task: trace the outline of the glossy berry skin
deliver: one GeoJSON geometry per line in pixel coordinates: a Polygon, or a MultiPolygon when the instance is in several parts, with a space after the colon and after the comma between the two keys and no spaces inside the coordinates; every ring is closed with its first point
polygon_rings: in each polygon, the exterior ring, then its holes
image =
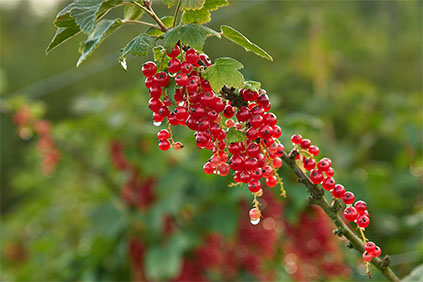
{"type": "Polygon", "coordinates": [[[204,164],[203,169],[206,174],[211,174],[213,173],[215,168],[214,168],[210,162],[208,162],[204,164]]]}
{"type": "Polygon", "coordinates": [[[304,168],[309,171],[315,168],[316,164],[315,160],[311,158],[308,158],[304,160],[304,168]]]}
{"type": "Polygon", "coordinates": [[[344,217],[349,221],[355,221],[357,218],[358,214],[355,208],[353,207],[347,207],[344,211],[344,217]]]}
{"type": "Polygon", "coordinates": [[[372,253],[374,252],[376,248],[376,244],[373,242],[367,242],[365,245],[365,249],[368,253],[372,253]]]}
{"type": "Polygon", "coordinates": [[[324,177],[322,173],[318,170],[315,169],[311,171],[310,175],[310,179],[313,184],[318,184],[322,183],[322,182],[324,179],[324,177]]]}
{"type": "Polygon", "coordinates": [[[317,165],[318,169],[323,172],[328,170],[331,166],[331,161],[326,158],[324,158],[320,160],[317,165]]]}
{"type": "Polygon", "coordinates": [[[365,251],[362,256],[362,257],[365,262],[369,262],[371,261],[373,257],[372,254],[366,251],[365,251]]]}
{"type": "Polygon", "coordinates": [[[379,257],[381,253],[381,251],[380,247],[376,246],[375,250],[372,252],[373,257],[379,257]]]}
{"type": "Polygon", "coordinates": [[[218,168],[218,174],[221,176],[227,176],[229,174],[230,170],[230,168],[228,164],[226,163],[222,163],[218,168]]]}
{"type": "Polygon", "coordinates": [[[282,160],[278,157],[276,157],[273,161],[272,163],[274,168],[277,169],[281,167],[282,165],[282,160]]]}
{"type": "Polygon", "coordinates": [[[328,177],[324,179],[322,183],[322,186],[325,190],[330,191],[334,189],[335,185],[336,184],[334,179],[332,177],[328,177]]]}
{"type": "Polygon", "coordinates": [[[355,199],[355,195],[351,192],[348,191],[347,193],[346,191],[342,199],[345,204],[351,204],[353,203],[355,199]]]}
{"type": "Polygon", "coordinates": [[[180,49],[178,45],[174,45],[176,46],[172,49],[170,53],[167,53],[167,55],[171,58],[176,58],[180,53],[180,49]]]}
{"type": "Polygon", "coordinates": [[[256,157],[260,152],[260,147],[257,143],[253,142],[251,143],[250,143],[246,149],[246,152],[249,157],[256,157]]]}
{"type": "Polygon", "coordinates": [[[158,72],[155,76],[155,80],[160,87],[164,87],[168,85],[170,78],[169,80],[169,76],[166,72],[160,71],[162,72],[158,72]]]}
{"type": "Polygon", "coordinates": [[[325,171],[325,175],[328,177],[332,177],[334,175],[334,171],[332,167],[330,167],[325,171]]]}
{"type": "Polygon", "coordinates": [[[168,63],[168,71],[171,73],[175,73],[180,71],[181,69],[181,64],[180,60],[176,58],[172,58],[168,63]]]}
{"type": "Polygon", "coordinates": [[[365,215],[360,215],[357,220],[357,225],[362,228],[366,228],[369,224],[370,222],[369,218],[365,215]]]}
{"type": "Polygon", "coordinates": [[[303,139],[300,144],[301,148],[306,149],[308,149],[311,145],[311,141],[308,139],[303,139]]]}
{"type": "Polygon", "coordinates": [[[185,58],[186,62],[187,62],[192,65],[197,66],[198,61],[200,57],[197,51],[196,50],[191,48],[192,49],[187,50],[187,52],[185,54],[185,58]]]}
{"type": "Polygon", "coordinates": [[[302,140],[302,136],[298,134],[294,134],[291,138],[292,143],[296,145],[297,145],[301,144],[302,140]]]}
{"type": "Polygon", "coordinates": [[[169,149],[171,145],[169,141],[170,140],[164,139],[159,141],[159,145],[158,145],[160,150],[165,151],[169,149]]]}
{"type": "Polygon", "coordinates": [[[319,147],[312,145],[308,148],[309,153],[313,155],[315,157],[319,154],[320,150],[319,147]]]}
{"type": "Polygon", "coordinates": [[[252,208],[249,212],[250,221],[251,220],[256,220],[260,218],[260,214],[258,210],[256,208],[252,208]]]}
{"type": "Polygon", "coordinates": [[[258,192],[261,188],[261,183],[257,180],[253,180],[249,183],[248,187],[251,192],[254,193],[258,192]]]}
{"type": "Polygon", "coordinates": [[[237,111],[236,116],[239,122],[243,122],[248,121],[250,117],[250,113],[249,109],[245,107],[242,107],[237,111]]]}
{"type": "Polygon", "coordinates": [[[160,140],[167,139],[169,138],[169,134],[168,130],[160,130],[157,135],[158,139],[160,140]]]}
{"type": "Polygon", "coordinates": [[[276,124],[273,128],[273,138],[278,138],[282,135],[282,131],[280,127],[277,125],[276,124]]]}
{"type": "Polygon", "coordinates": [[[232,106],[230,105],[226,105],[226,106],[223,112],[224,117],[228,118],[232,118],[234,116],[235,112],[232,106]]]}
{"type": "Polygon", "coordinates": [[[367,204],[363,201],[357,201],[354,205],[354,206],[360,215],[364,214],[364,212],[365,212],[367,208],[367,204]]]}
{"type": "Polygon", "coordinates": [[[345,190],[344,186],[340,184],[336,184],[333,190],[332,191],[332,195],[336,198],[343,198],[345,194],[345,190]]]}
{"type": "Polygon", "coordinates": [[[275,176],[271,176],[267,178],[266,179],[266,185],[271,188],[275,187],[277,184],[277,178],[275,176]]]}
{"type": "Polygon", "coordinates": [[[157,70],[157,67],[155,63],[151,61],[149,61],[145,63],[144,64],[142,67],[142,73],[147,77],[151,77],[155,75],[157,70]]]}

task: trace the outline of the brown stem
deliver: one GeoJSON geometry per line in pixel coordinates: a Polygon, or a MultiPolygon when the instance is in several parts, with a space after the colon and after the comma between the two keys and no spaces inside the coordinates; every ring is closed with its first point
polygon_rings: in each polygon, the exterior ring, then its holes
{"type": "Polygon", "coordinates": [[[161,31],[166,32],[168,31],[168,29],[163,23],[157,15],[152,8],[151,3],[151,1],[144,1],[144,3],[142,6],[140,3],[136,2],[129,2],[133,4],[134,4],[145,11],[145,12],[149,14],[158,25],[159,26],[161,31]]]}
{"type": "MultiPolygon", "coordinates": [[[[341,218],[338,212],[339,209],[337,207],[339,203],[336,199],[334,202],[334,206],[330,205],[324,196],[322,189],[312,183],[306,174],[299,168],[295,162],[295,153],[290,156],[285,153],[282,157],[283,161],[288,165],[298,178],[298,180],[306,186],[307,190],[311,195],[311,202],[321,207],[338,228],[338,233],[342,234],[349,242],[352,247],[361,252],[364,252],[364,245],[362,241],[355,233],[341,218]]],[[[400,281],[399,279],[389,266],[390,262],[389,256],[386,255],[383,259],[379,258],[373,258],[371,262],[389,281],[400,281]]]]}

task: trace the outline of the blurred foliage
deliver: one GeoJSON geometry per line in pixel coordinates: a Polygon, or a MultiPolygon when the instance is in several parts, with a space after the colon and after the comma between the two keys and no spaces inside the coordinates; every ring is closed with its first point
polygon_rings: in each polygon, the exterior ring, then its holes
{"type": "MultiPolygon", "coordinates": [[[[28,2],[23,1],[16,8],[0,9],[1,33],[1,144],[2,280],[130,280],[132,276],[126,241],[133,236],[141,236],[148,247],[145,264],[148,277],[159,279],[174,277],[181,269],[181,256],[202,242],[204,233],[218,232],[230,241],[241,219],[248,220],[248,214],[240,214],[239,201],[250,197],[247,189],[226,187],[230,179],[203,174],[202,165],[209,155],[198,150],[184,128],[174,133],[186,146],[181,152],[162,152],[157,149],[155,132],[147,106],[147,95],[138,68],[146,58],[128,57],[128,72],[124,72],[118,63],[119,49],[132,38],[139,26],[125,27],[108,39],[84,65],[76,69],[78,39],[74,40],[45,56],[44,51],[54,31],[52,21],[58,8],[41,16],[32,12],[28,2]],[[63,157],[52,177],[40,174],[40,159],[34,148],[36,137],[28,141],[20,140],[12,121],[14,103],[20,103],[23,95],[29,103],[45,109],[45,118],[53,122],[53,133],[63,157]],[[119,190],[127,181],[129,173],[116,170],[110,160],[109,145],[112,140],[121,140],[125,145],[125,155],[139,170],[142,177],[155,177],[157,199],[148,210],[128,209],[121,199],[119,190]],[[164,240],[162,217],[172,215],[178,224],[185,227],[164,240]]],[[[418,1],[351,1],[347,2],[233,1],[230,7],[215,13],[210,26],[231,25],[268,51],[274,58],[273,64],[244,51],[230,42],[209,39],[204,49],[212,59],[228,55],[244,63],[243,73],[246,78],[259,81],[269,93],[283,131],[282,142],[287,145],[292,133],[297,132],[308,138],[333,160],[338,181],[354,192],[358,198],[367,201],[372,220],[367,236],[382,246],[383,253],[392,254],[393,268],[402,277],[423,261],[422,230],[422,179],[423,171],[422,148],[422,3],[418,1]]],[[[281,169],[289,197],[284,202],[284,218],[294,224],[307,206],[306,193],[288,169],[281,169]]],[[[347,263],[353,268],[358,267],[359,253],[344,250],[347,263]]],[[[353,279],[366,280],[362,270],[354,269],[353,279]]],[[[287,281],[289,271],[282,267],[277,277],[287,281]]],[[[158,14],[165,15],[167,10],[158,4],[158,14]]],[[[252,278],[239,274],[241,280],[252,278]]],[[[375,279],[381,278],[373,268],[375,279]]]]}

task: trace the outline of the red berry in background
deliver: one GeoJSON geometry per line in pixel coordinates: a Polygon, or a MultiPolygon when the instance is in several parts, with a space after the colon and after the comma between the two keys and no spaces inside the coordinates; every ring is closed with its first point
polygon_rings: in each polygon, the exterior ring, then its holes
{"type": "Polygon", "coordinates": [[[200,56],[196,50],[191,48],[192,49],[187,50],[185,54],[185,58],[186,62],[187,62],[192,65],[197,66],[198,61],[200,57],[200,56]]]}
{"type": "Polygon", "coordinates": [[[324,158],[320,160],[317,165],[318,169],[323,172],[328,170],[331,166],[331,161],[329,159],[325,158],[324,158]]]}
{"type": "Polygon", "coordinates": [[[267,178],[266,179],[266,185],[271,188],[275,187],[277,184],[277,178],[275,176],[271,176],[267,178]]]}
{"type": "Polygon", "coordinates": [[[329,168],[324,172],[327,177],[332,177],[334,175],[334,171],[332,167],[329,168]]]}
{"type": "Polygon", "coordinates": [[[333,190],[332,191],[332,195],[336,198],[343,198],[345,194],[345,190],[344,186],[340,184],[336,184],[333,190]]]}
{"type": "Polygon", "coordinates": [[[180,47],[177,45],[175,45],[175,46],[171,51],[170,53],[166,52],[168,56],[172,58],[176,58],[180,53],[180,47]]]}
{"type": "Polygon", "coordinates": [[[273,128],[273,138],[278,138],[282,135],[282,131],[280,127],[277,125],[276,124],[273,128]]]}
{"type": "Polygon", "coordinates": [[[358,214],[355,208],[353,207],[347,207],[344,211],[344,217],[349,221],[355,221],[357,219],[358,215],[358,214]]]}
{"type": "Polygon", "coordinates": [[[235,122],[231,119],[229,119],[225,121],[225,126],[228,128],[230,128],[234,126],[235,124],[235,122]]]}
{"type": "Polygon", "coordinates": [[[206,174],[211,174],[213,173],[215,168],[214,168],[210,162],[208,162],[203,165],[203,169],[206,174]]]}
{"type": "Polygon", "coordinates": [[[169,82],[169,76],[166,72],[162,71],[159,71],[155,76],[155,81],[157,82],[158,86],[163,87],[167,86],[169,82]]]}
{"type": "Polygon", "coordinates": [[[367,208],[367,204],[363,201],[357,201],[354,205],[354,206],[360,215],[364,214],[364,212],[365,212],[367,208]]]}
{"type": "Polygon", "coordinates": [[[348,191],[347,193],[346,191],[342,199],[345,204],[351,204],[353,203],[355,199],[355,195],[351,192],[348,191]]]}
{"type": "Polygon", "coordinates": [[[368,217],[364,215],[360,215],[357,220],[357,225],[362,228],[366,228],[369,225],[370,221],[368,217]]]}
{"type": "Polygon", "coordinates": [[[301,148],[306,149],[308,149],[311,145],[311,141],[308,139],[303,139],[300,144],[301,148]]]}
{"type": "Polygon", "coordinates": [[[261,183],[257,180],[253,180],[249,183],[248,187],[251,192],[254,193],[258,192],[261,188],[261,183]]]}
{"type": "Polygon", "coordinates": [[[298,134],[294,134],[291,138],[292,143],[297,145],[301,143],[302,140],[302,136],[298,134]]]}
{"type": "Polygon", "coordinates": [[[376,244],[373,242],[367,242],[365,245],[365,249],[368,253],[372,253],[374,252],[376,248],[376,244]]]}
{"type": "Polygon", "coordinates": [[[318,170],[315,169],[311,171],[310,175],[310,179],[313,184],[318,184],[322,183],[322,182],[324,179],[324,177],[322,173],[318,170]]]}
{"type": "Polygon", "coordinates": [[[169,141],[170,140],[165,139],[164,140],[160,140],[159,142],[159,146],[158,144],[160,150],[165,151],[169,149],[171,145],[169,141]]]}
{"type": "Polygon", "coordinates": [[[170,135],[169,136],[169,131],[164,129],[162,130],[160,130],[157,134],[157,136],[159,140],[168,139],[170,135]]]}
{"type": "Polygon", "coordinates": [[[168,71],[171,73],[175,73],[180,71],[181,69],[181,64],[180,60],[176,58],[172,58],[168,63],[168,71]]]}
{"type": "Polygon", "coordinates": [[[381,253],[381,251],[380,247],[376,246],[375,250],[372,252],[373,257],[379,257],[381,253]]]}
{"type": "Polygon", "coordinates": [[[313,156],[317,156],[318,155],[320,151],[319,147],[312,145],[308,148],[309,153],[313,155],[313,156]]]}
{"type": "Polygon", "coordinates": [[[366,262],[370,262],[371,261],[373,257],[372,254],[366,251],[365,251],[362,256],[364,261],[366,262]]]}
{"type": "Polygon", "coordinates": [[[308,158],[304,160],[304,168],[309,171],[315,168],[316,164],[315,160],[311,158],[308,158]]]}
{"type": "Polygon", "coordinates": [[[149,61],[145,63],[144,64],[142,67],[142,73],[147,77],[151,77],[155,75],[157,70],[157,67],[155,63],[151,61],[149,61]]]}
{"type": "Polygon", "coordinates": [[[322,186],[325,190],[330,191],[334,189],[335,185],[336,184],[334,179],[332,177],[328,177],[324,179],[322,183],[322,186]]]}
{"type": "Polygon", "coordinates": [[[180,142],[176,142],[174,145],[174,149],[178,151],[182,149],[183,147],[182,143],[180,142]]]}

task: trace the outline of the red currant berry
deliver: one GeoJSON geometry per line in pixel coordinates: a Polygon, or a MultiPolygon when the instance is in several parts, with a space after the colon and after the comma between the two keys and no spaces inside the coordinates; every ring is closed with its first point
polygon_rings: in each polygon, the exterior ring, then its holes
{"type": "Polygon", "coordinates": [[[280,127],[277,125],[276,124],[273,128],[273,138],[278,138],[282,135],[282,131],[280,127]]]}
{"type": "Polygon", "coordinates": [[[318,170],[315,169],[310,172],[310,179],[313,184],[318,184],[322,183],[322,182],[324,179],[324,177],[322,173],[318,170]]]}
{"type": "Polygon", "coordinates": [[[150,76],[152,77],[147,77],[145,81],[145,85],[148,89],[149,88],[155,85],[156,83],[154,79],[154,76],[150,76]]]}
{"type": "Polygon", "coordinates": [[[180,60],[176,58],[172,58],[168,63],[168,71],[171,73],[175,73],[180,71],[181,69],[181,64],[180,60]]]}
{"type": "Polygon", "coordinates": [[[373,257],[379,257],[381,253],[381,251],[380,247],[376,246],[375,250],[372,252],[373,257]]]}
{"type": "Polygon", "coordinates": [[[262,168],[264,177],[269,177],[273,176],[273,170],[271,166],[269,165],[264,165],[262,168]]]}
{"type": "Polygon", "coordinates": [[[332,167],[328,168],[325,172],[325,175],[328,177],[332,177],[334,175],[334,171],[332,167]]]}
{"type": "Polygon", "coordinates": [[[153,87],[149,88],[150,97],[153,98],[157,98],[158,100],[161,96],[162,92],[162,88],[158,86],[151,86],[153,87]]]}
{"type": "Polygon", "coordinates": [[[282,165],[282,160],[278,157],[276,157],[273,161],[272,163],[274,168],[277,169],[281,167],[282,165]]]}
{"type": "Polygon", "coordinates": [[[251,192],[254,193],[258,192],[261,188],[261,183],[257,180],[253,180],[249,183],[248,187],[251,192]]]}
{"type": "Polygon", "coordinates": [[[146,77],[150,77],[154,76],[157,70],[157,67],[155,63],[151,61],[149,61],[145,63],[144,64],[142,67],[142,72],[146,77]]]}
{"type": "Polygon", "coordinates": [[[317,146],[311,145],[308,150],[310,154],[314,155],[312,156],[317,156],[319,154],[320,150],[317,146]]]}
{"type": "Polygon", "coordinates": [[[252,220],[254,221],[260,218],[260,212],[256,209],[258,208],[253,208],[249,211],[249,216],[251,221],[252,220]]]}
{"type": "Polygon", "coordinates": [[[266,185],[271,188],[275,187],[277,184],[277,178],[275,176],[271,176],[267,178],[266,179],[266,185]]]}
{"type": "Polygon", "coordinates": [[[347,193],[346,191],[343,197],[343,202],[346,204],[351,204],[353,203],[355,199],[355,195],[353,193],[348,191],[347,193]]]}
{"type": "Polygon", "coordinates": [[[177,141],[174,145],[174,149],[178,151],[182,149],[183,148],[183,144],[182,143],[178,141],[178,143],[177,141]]]}
{"type": "Polygon", "coordinates": [[[160,108],[161,107],[164,105],[159,99],[155,98],[151,98],[149,101],[149,107],[153,112],[157,112],[160,108]]]}
{"type": "Polygon", "coordinates": [[[244,163],[244,166],[246,170],[251,171],[255,171],[257,169],[258,165],[258,160],[256,158],[252,157],[247,159],[246,159],[244,163]]]}
{"type": "Polygon", "coordinates": [[[156,122],[161,122],[163,121],[165,117],[161,115],[157,112],[154,112],[153,115],[153,120],[156,122]]]}
{"type": "Polygon", "coordinates": [[[209,67],[211,65],[211,61],[209,57],[205,54],[200,54],[199,59],[206,67],[209,67]]]}
{"type": "Polygon", "coordinates": [[[276,149],[275,155],[278,157],[282,157],[285,151],[285,149],[283,145],[282,144],[278,144],[277,147],[277,151],[276,149]]]}
{"type": "Polygon", "coordinates": [[[346,220],[351,221],[351,222],[356,220],[358,216],[358,214],[355,208],[353,207],[347,207],[344,211],[344,218],[345,216],[346,220]]]}
{"type": "Polygon", "coordinates": [[[155,76],[155,81],[157,82],[158,86],[163,87],[167,86],[169,82],[169,76],[166,72],[162,71],[159,71],[155,76]]]}
{"type": "Polygon", "coordinates": [[[235,171],[239,171],[243,169],[243,165],[244,161],[241,156],[237,155],[233,155],[229,160],[229,164],[231,169],[235,171]]]}
{"type": "Polygon", "coordinates": [[[366,228],[369,225],[370,221],[368,217],[364,215],[360,215],[357,220],[357,225],[362,228],[366,228]]]}
{"type": "Polygon", "coordinates": [[[303,139],[300,144],[301,146],[301,148],[306,149],[308,149],[311,145],[311,141],[308,139],[303,139]]]}
{"type": "Polygon", "coordinates": [[[260,147],[257,143],[253,142],[249,144],[246,149],[246,152],[249,157],[256,157],[260,152],[260,147]]]}
{"type": "Polygon", "coordinates": [[[251,177],[256,180],[260,180],[263,176],[263,172],[261,168],[258,168],[251,173],[251,177]]]}
{"type": "Polygon", "coordinates": [[[263,106],[267,106],[270,102],[269,98],[267,94],[260,94],[257,98],[256,102],[257,102],[258,105],[263,106]]]}
{"type": "Polygon", "coordinates": [[[186,62],[183,62],[181,66],[181,71],[183,74],[187,74],[191,72],[192,70],[192,65],[186,62]]]}
{"type": "Polygon", "coordinates": [[[332,191],[332,195],[336,198],[343,198],[345,194],[345,190],[344,186],[340,184],[336,184],[333,190],[332,191]]]}
{"type": "Polygon", "coordinates": [[[265,126],[262,126],[259,130],[260,137],[263,139],[267,139],[271,137],[273,134],[273,129],[272,127],[268,125],[263,125],[265,126]]]}
{"type": "Polygon", "coordinates": [[[160,150],[165,151],[169,149],[171,145],[169,141],[170,140],[164,139],[159,141],[159,145],[158,145],[160,150]]]}
{"type": "Polygon", "coordinates": [[[172,58],[176,58],[180,53],[180,49],[178,45],[175,45],[175,46],[171,51],[170,53],[166,52],[168,56],[172,58]]]}
{"type": "Polygon", "coordinates": [[[364,212],[365,212],[367,208],[367,204],[363,201],[357,201],[354,205],[354,206],[360,215],[364,214],[364,212]]]}
{"type": "Polygon", "coordinates": [[[311,158],[308,158],[304,160],[304,168],[309,171],[315,168],[316,164],[315,160],[311,158]]]}
{"type": "Polygon", "coordinates": [[[170,135],[169,136],[169,131],[164,129],[162,130],[160,130],[157,135],[158,139],[161,140],[168,139],[170,135]]]}
{"type": "Polygon", "coordinates": [[[192,65],[197,66],[198,61],[200,56],[196,50],[191,48],[192,49],[187,50],[185,54],[185,58],[186,62],[187,62],[192,65]]]}
{"type": "Polygon", "coordinates": [[[180,86],[182,87],[187,85],[189,80],[189,79],[186,74],[178,73],[180,74],[176,75],[175,80],[176,85],[180,86]]]}
{"type": "Polygon", "coordinates": [[[229,174],[230,170],[230,168],[228,164],[226,163],[222,163],[218,168],[218,174],[221,176],[227,176],[229,174]]]}
{"type": "Polygon", "coordinates": [[[373,242],[367,242],[365,245],[365,250],[369,253],[373,253],[376,248],[376,244],[373,242]]]}
{"type": "Polygon", "coordinates": [[[328,177],[324,179],[322,183],[322,186],[325,190],[330,191],[334,189],[335,185],[336,184],[334,179],[330,177],[330,178],[328,177]]]}
{"type": "Polygon", "coordinates": [[[263,123],[264,119],[263,120],[263,116],[259,115],[255,115],[250,118],[250,123],[251,127],[255,128],[259,128],[263,123]]]}
{"type": "Polygon", "coordinates": [[[203,169],[206,174],[211,174],[213,173],[215,168],[213,166],[210,162],[208,162],[204,164],[203,169]]]}
{"type": "Polygon", "coordinates": [[[231,119],[229,119],[225,121],[225,126],[228,128],[230,128],[234,126],[235,124],[235,122],[231,119]]]}
{"type": "Polygon", "coordinates": [[[258,138],[259,138],[259,131],[257,129],[253,128],[249,128],[246,133],[247,138],[250,140],[254,140],[258,138]]]}
{"type": "Polygon", "coordinates": [[[317,165],[318,169],[323,172],[328,170],[331,165],[331,161],[329,159],[325,158],[324,158],[320,160],[317,165]]]}
{"type": "Polygon", "coordinates": [[[236,114],[236,116],[239,122],[243,122],[248,121],[248,120],[250,117],[250,110],[246,107],[242,107],[240,108],[239,108],[236,114]]]}
{"type": "Polygon", "coordinates": [[[242,142],[233,142],[235,143],[231,143],[228,147],[229,152],[234,155],[240,154],[244,150],[244,146],[242,142]]]}
{"type": "Polygon", "coordinates": [[[234,116],[235,112],[232,106],[230,105],[226,105],[225,110],[224,108],[223,114],[225,117],[226,118],[232,118],[234,116]]]}
{"type": "Polygon", "coordinates": [[[369,262],[371,261],[373,257],[372,254],[366,251],[365,251],[362,256],[362,257],[365,262],[369,262]]]}
{"type": "Polygon", "coordinates": [[[298,134],[294,134],[291,138],[292,143],[297,145],[301,143],[302,140],[302,136],[298,134]]]}

